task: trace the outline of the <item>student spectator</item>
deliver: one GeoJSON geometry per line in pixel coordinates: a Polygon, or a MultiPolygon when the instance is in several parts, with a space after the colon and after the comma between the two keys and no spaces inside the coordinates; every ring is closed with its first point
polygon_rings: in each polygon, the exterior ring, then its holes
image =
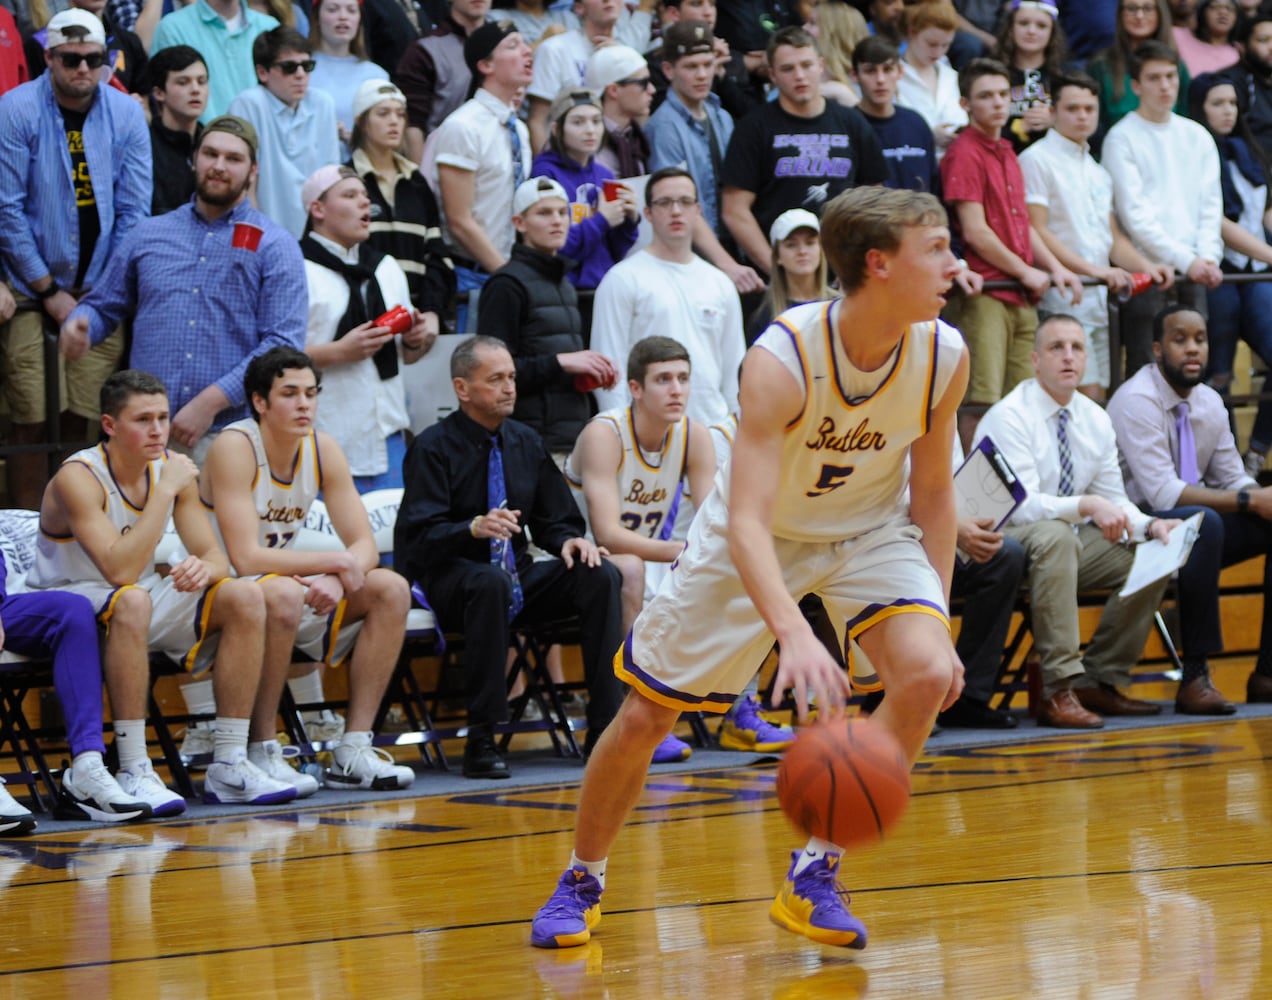
{"type": "Polygon", "coordinates": [[[364,183],[351,168],[332,166],[322,167],[307,179],[301,197],[308,207],[306,233],[302,240],[309,304],[305,349],[324,375],[325,408],[317,415],[316,428],[330,436],[346,457],[358,493],[400,486],[409,418],[400,366],[415,363],[431,348],[439,333],[438,313],[420,313],[412,307],[406,275],[396,260],[369,245],[370,203],[364,183]],[[377,318],[400,306],[409,316],[404,332],[376,324],[377,318]]]}
{"type": "Polygon", "coordinates": [[[1231,79],[1242,101],[1248,127],[1264,157],[1272,155],[1272,4],[1261,4],[1254,14],[1243,19],[1238,25],[1236,39],[1242,54],[1241,60],[1223,74],[1231,79]]]}
{"type": "Polygon", "coordinates": [[[423,162],[424,139],[472,95],[472,74],[465,56],[465,44],[470,34],[485,23],[490,5],[489,0],[454,0],[440,27],[418,40],[407,49],[393,72],[393,80],[407,97],[406,155],[416,163],[423,162]]]}
{"type": "MultiPolygon", "coordinates": [[[[713,41],[716,63],[711,90],[720,98],[721,106],[736,120],[765,102],[767,75],[762,51],[747,53],[731,48],[725,38],[715,35],[713,41]]],[[[661,28],[664,35],[670,26],[681,21],[702,21],[714,30],[720,9],[716,0],[663,0],[660,7],[661,28]]],[[[670,85],[662,64],[668,61],[662,44],[648,53],[649,72],[654,88],[653,109],[661,106],[670,85]]]]}
{"type": "Polygon", "coordinates": [[[590,415],[586,389],[580,388],[580,379],[586,384],[615,385],[619,373],[615,364],[598,352],[585,349],[585,334],[573,286],[567,279],[569,260],[559,254],[571,228],[569,195],[557,182],[545,176],[526,181],[517,189],[512,222],[520,236],[509,261],[493,275],[483,291],[477,323],[478,334],[505,342],[517,369],[517,399],[513,417],[540,434],[548,450],[563,461],[590,415]]]}
{"type": "Polygon", "coordinates": [[[419,312],[437,317],[437,331],[441,330],[441,318],[447,314],[455,288],[454,270],[441,235],[441,221],[435,195],[417,166],[398,152],[406,125],[406,98],[393,84],[383,81],[366,81],[354,97],[353,154],[349,165],[362,177],[371,201],[369,247],[393,256],[406,273],[410,289],[410,301],[419,312]]]}
{"type": "Polygon", "coordinates": [[[828,264],[820,243],[820,223],[818,217],[807,210],[796,208],[782,213],[773,223],[769,234],[773,267],[768,288],[760,306],[751,317],[747,329],[747,344],[751,344],[775,318],[791,306],[832,298],[835,294],[829,284],[828,264]]]}
{"type": "Polygon", "coordinates": [[[891,42],[900,50],[905,48],[905,35],[903,29],[903,21],[906,5],[905,0],[864,0],[864,9],[872,34],[882,37],[891,42]]]}
{"type": "Polygon", "coordinates": [[[1201,0],[1196,9],[1196,25],[1185,27],[1176,22],[1172,30],[1172,39],[1190,75],[1194,77],[1202,73],[1216,72],[1235,65],[1241,55],[1233,41],[1239,17],[1235,0],[1201,0]]]}
{"type": "Polygon", "coordinates": [[[205,127],[195,151],[196,194],[189,204],[159,217],[143,220],[115,254],[100,282],[62,326],[61,349],[68,358],[77,358],[127,318],[132,321],[131,361],[172,383],[172,442],[201,460],[215,432],[247,413],[242,377],[250,358],[277,344],[303,347],[307,304],[303,261],[297,243],[287,232],[252,207],[246,193],[255,171],[256,135],[250,124],[226,115],[205,127]]]}
{"type": "Polygon", "coordinates": [[[494,8],[498,13],[495,19],[512,21],[523,38],[534,48],[541,42],[565,31],[577,29],[579,23],[577,15],[572,11],[572,4],[562,5],[549,0],[495,0],[494,8]]]}
{"type": "Polygon", "coordinates": [[[1058,314],[1038,325],[1032,361],[1036,376],[1021,383],[984,415],[976,436],[992,439],[1026,489],[1026,499],[1009,520],[1005,533],[1020,542],[1027,555],[1034,641],[1041,658],[1043,697],[1037,716],[1039,726],[1085,729],[1103,727],[1105,715],[1157,715],[1161,706],[1125,696],[1122,692],[1141,653],[1167,580],[1162,579],[1126,597],[1114,594],[1104,606],[1096,632],[1084,649],[1080,645],[1077,599],[1078,591],[1098,588],[1121,589],[1132,564],[1133,554],[1123,541],[1164,540],[1178,521],[1149,517],[1134,506],[1125,495],[1111,421],[1102,408],[1076,390],[1084,378],[1085,338],[1080,322],[1058,314]]]}
{"type": "Polygon", "coordinates": [[[389,73],[366,58],[359,0],[318,0],[310,24],[309,36],[315,66],[310,78],[310,86],[326,93],[333,99],[342,160],[350,155],[350,135],[354,122],[353,101],[359,86],[366,81],[387,81],[389,73]]]}
{"type": "Polygon", "coordinates": [[[642,124],[650,115],[654,90],[645,59],[636,50],[620,45],[602,47],[590,58],[585,77],[585,87],[597,92],[604,119],[604,141],[596,156],[597,162],[610,170],[617,178],[633,178],[647,173],[650,154],[649,142],[642,129],[642,124]]]}
{"type": "Polygon", "coordinates": [[[948,54],[952,66],[958,71],[974,58],[992,54],[997,58],[1001,58],[996,33],[1001,26],[1002,14],[1013,7],[1014,3],[1007,3],[1003,0],[953,0],[957,15],[957,30],[948,54]]]}
{"type": "Polygon", "coordinates": [[[902,57],[902,73],[896,100],[899,105],[911,108],[921,114],[932,130],[939,160],[959,130],[968,123],[967,111],[960,100],[960,77],[945,57],[953,38],[957,22],[955,9],[947,0],[925,0],[906,9],[904,21],[906,42],[902,57]]]}
{"type": "Polygon", "coordinates": [[[859,94],[852,71],[852,56],[857,44],[871,36],[864,17],[857,9],[843,0],[818,0],[810,6],[808,19],[804,26],[805,31],[814,39],[824,60],[824,71],[820,89],[823,96],[849,107],[858,106],[859,94]]]}
{"type": "Polygon", "coordinates": [[[200,120],[205,123],[228,112],[231,102],[241,93],[258,83],[254,67],[254,42],[258,36],[279,26],[277,19],[253,10],[245,0],[197,0],[189,5],[164,15],[156,28],[151,46],[152,55],[165,48],[176,45],[188,45],[200,53],[208,70],[209,90],[207,105],[200,120]]]}
{"type": "MultiPolygon", "coordinates": [[[[1272,488],[1261,489],[1244,468],[1230,428],[1229,415],[1221,396],[1204,383],[1207,360],[1206,320],[1186,304],[1167,307],[1154,318],[1154,363],[1145,366],[1118,388],[1107,409],[1116,433],[1129,497],[1161,518],[1186,518],[1204,512],[1197,538],[1177,579],[1183,671],[1176,699],[1177,713],[1226,716],[1236,708],[1212,685],[1206,658],[1224,650],[1219,603],[1220,569],[1260,555],[1272,555],[1272,488]]],[[[1256,665],[1247,682],[1247,702],[1272,702],[1272,561],[1265,563],[1263,625],[1256,665]]]]}
{"type": "Polygon", "coordinates": [[[575,8],[581,20],[577,29],[561,33],[543,42],[535,52],[533,80],[527,90],[529,109],[528,123],[533,151],[537,153],[546,146],[548,134],[548,114],[552,103],[563,88],[583,86],[588,61],[598,48],[616,41],[615,29],[624,6],[619,0],[576,0],[575,8]]]}
{"type": "MultiPolygon", "coordinates": [[[[578,265],[568,271],[569,280],[579,289],[595,289],[606,272],[629,252],[637,237],[640,212],[630,187],[614,185],[614,174],[594,159],[604,136],[604,120],[594,90],[573,88],[563,91],[554,102],[549,117],[549,147],[532,161],[532,175],[551,177],[564,188],[570,206],[569,229],[561,254],[578,265]]],[[[586,310],[585,336],[590,329],[591,308],[586,310]]]]}
{"type": "Polygon", "coordinates": [[[192,155],[203,127],[198,121],[206,106],[208,91],[207,69],[200,54],[190,46],[176,45],[159,51],[149,63],[151,114],[150,130],[153,171],[152,215],[162,214],[188,202],[196,189],[192,155]]]}
{"type": "MultiPolygon", "coordinates": [[[[690,389],[690,358],[684,347],[672,338],[652,336],[635,343],[625,363],[631,406],[605,411],[587,424],[570,454],[564,472],[595,541],[606,550],[625,577],[635,580],[634,594],[624,587],[624,625],[626,631],[662,575],[645,571],[671,564],[684,550],[684,541],[671,538],[678,510],[688,496],[703,498],[710,492],[717,466],[710,436],[705,426],[685,416],[690,389]]],[[[692,749],[670,733],[653,752],[653,763],[687,759],[692,749]]],[[[755,703],[748,702],[750,715],[758,719],[755,703]]],[[[787,734],[781,749],[794,737],[787,734]]]]}
{"type": "MultiPolygon", "coordinates": [[[[15,444],[30,445],[47,441],[44,360],[44,317],[60,325],[84,293],[97,284],[128,233],[147,213],[152,194],[150,143],[140,106],[118,89],[98,82],[106,54],[104,30],[96,15],[73,8],[55,16],[47,25],[47,73],[0,98],[0,261],[17,298],[17,312],[4,330],[3,379],[15,444]]],[[[117,363],[123,344],[113,325],[98,338],[101,345],[82,361],[67,367],[61,394],[61,441],[83,442],[98,413],[98,390],[117,363]]],[[[37,509],[47,478],[47,456],[37,452],[7,457],[9,492],[16,506],[37,509]]]]}
{"type": "MultiPolygon", "coordinates": [[[[687,346],[694,363],[689,415],[707,426],[725,420],[736,407],[739,368],[745,349],[740,300],[728,277],[692,253],[693,222],[700,209],[692,176],[681,168],[665,168],[653,174],[645,190],[645,215],[654,231],[650,245],[611,268],[597,290],[592,336],[592,348],[612,360],[625,358],[633,345],[651,330],[663,331],[687,346]]],[[[626,403],[625,387],[596,390],[601,409],[612,409],[626,403]]]]}
{"type": "MultiPolygon", "coordinates": [[[[474,96],[443,122],[436,134],[434,147],[440,200],[446,235],[451,247],[459,293],[476,291],[506,262],[513,246],[512,208],[514,191],[530,175],[531,157],[529,133],[517,115],[520,99],[533,74],[533,52],[509,22],[492,22],[474,31],[465,44],[465,60],[478,84],[474,96]]],[[[457,311],[457,332],[468,332],[468,305],[461,303],[457,311]]]]}
{"type": "MultiPolygon", "coordinates": [[[[132,31],[116,22],[105,0],[70,0],[66,8],[86,11],[100,19],[106,36],[106,62],[113,70],[107,76],[115,85],[129,93],[145,95],[147,80],[147,50],[141,39],[132,31]]],[[[46,45],[47,26],[34,32],[25,39],[25,47],[29,71],[36,76],[41,75],[45,68],[44,52],[46,45]]]]}
{"type": "Polygon", "coordinates": [[[1058,10],[1053,0],[1026,0],[1013,5],[1003,20],[998,39],[998,55],[1009,69],[1012,88],[1008,123],[1004,131],[1018,154],[1045,134],[1052,122],[1053,78],[1064,69],[1067,53],[1062,30],[1057,22],[1058,10]]]}
{"type": "MultiPolygon", "coordinates": [[[[23,592],[20,580],[16,593],[7,591],[11,576],[24,578],[34,560],[35,536],[8,532],[22,523],[8,516],[0,535],[0,649],[51,662],[54,684],[65,720],[67,741],[72,757],[71,766],[62,771],[62,788],[53,814],[59,818],[113,823],[145,818],[151,814],[151,805],[126,794],[104,765],[102,671],[94,606],[85,595],[55,591],[23,592]]],[[[31,832],[37,826],[33,814],[15,801],[0,778],[0,835],[13,836],[31,832]]],[[[37,522],[33,516],[30,527],[34,533],[37,522]]]]}
{"type": "MultiPolygon", "coordinates": [[[[1131,68],[1134,61],[1134,53],[1141,44],[1151,40],[1160,43],[1174,53],[1167,0],[1119,0],[1117,28],[1113,44],[1089,62],[1087,70],[1101,87],[1101,109],[1100,136],[1104,135],[1115,123],[1137,108],[1140,98],[1133,85],[1131,68]]],[[[1184,115],[1186,109],[1185,97],[1189,78],[1188,70],[1175,54],[1181,90],[1177,112],[1184,115]]]]}
{"type": "Polygon", "coordinates": [[[315,66],[308,40],[291,28],[276,28],[259,36],[252,49],[259,86],[245,90],[231,102],[230,113],[251,123],[260,139],[255,197],[258,209],[299,238],[305,228],[305,212],[299,195],[305,180],[316,168],[341,160],[334,103],[329,94],[310,87],[310,76],[315,66]]]}
{"type": "Polygon", "coordinates": [[[773,269],[767,234],[776,218],[788,209],[800,207],[818,212],[827,201],[851,187],[884,183],[889,176],[876,135],[859,112],[823,97],[818,88],[824,66],[813,39],[802,28],[788,27],[777,31],[770,40],[767,57],[778,98],[744,118],[733,134],[719,178],[723,193],[723,217],[732,235],[751,261],[767,273],[773,269]]]}
{"type": "MultiPolygon", "coordinates": [[[[1177,105],[1180,80],[1173,51],[1157,42],[1147,42],[1135,50],[1131,82],[1140,104],[1108,133],[1104,142],[1102,163],[1113,179],[1115,208],[1128,236],[1145,256],[1171,266],[1190,280],[1174,290],[1180,299],[1204,311],[1206,290],[1218,287],[1221,281],[1223,203],[1220,164],[1214,141],[1204,127],[1171,111],[1177,105]]],[[[1151,319],[1164,303],[1162,292],[1154,289],[1132,300],[1122,310],[1122,338],[1126,351],[1126,373],[1130,373],[1151,360],[1151,319]]]]}
{"type": "Polygon", "coordinates": [[[30,80],[28,63],[23,49],[21,37],[12,13],[0,6],[0,96],[21,84],[30,80]]]}
{"type": "MultiPolygon", "coordinates": [[[[986,281],[1017,281],[1024,289],[1000,289],[954,300],[948,310],[967,339],[972,361],[966,403],[976,405],[994,404],[1028,375],[1037,319],[1034,305],[1053,284],[1070,291],[1074,305],[1083,297],[1078,277],[1061,265],[1029,223],[1020,165],[1009,141],[1000,135],[1007,118],[1010,90],[1007,68],[995,60],[975,59],[959,75],[962,103],[970,117],[970,126],[958,135],[941,164],[942,190],[953,209],[956,232],[962,237],[968,265],[986,281]]],[[[960,438],[968,445],[978,417],[970,408],[959,415],[960,438]]]]}
{"type": "Polygon", "coordinates": [[[893,44],[881,36],[873,35],[861,42],[853,52],[853,73],[862,94],[858,109],[874,130],[890,175],[883,183],[887,187],[933,192],[939,191],[939,179],[933,135],[927,123],[917,111],[894,104],[902,71],[899,53],[893,44]]]}
{"type": "MultiPolygon", "coordinates": [[[[293,787],[298,798],[318,790],[315,778],[286,764],[277,739],[277,712],[294,648],[334,667],[349,659],[349,709],[346,728],[322,777],[326,788],[394,790],[410,786],[415,773],[372,746],[372,725],[401,649],[410,600],[407,582],[393,570],[379,566],[379,552],[345,455],[334,439],[314,427],[320,378],[309,356],[282,346],[253,359],[244,375],[244,393],[250,398],[254,416],[231,425],[211,450],[200,486],[201,501],[213,514],[236,572],[259,577],[265,599],[268,628],[261,679],[251,719],[248,759],[275,781],[293,787]],[[320,552],[298,551],[294,546],[297,531],[320,490],[341,548],[320,552]]],[[[318,210],[319,221],[331,221],[318,210]]]]}
{"type": "Polygon", "coordinates": [[[427,13],[419,0],[363,0],[361,11],[368,58],[390,73],[394,72],[409,46],[424,33],[432,30],[434,19],[427,13]]]}
{"type": "MultiPolygon", "coordinates": [[[[1193,81],[1189,96],[1190,116],[1208,128],[1219,150],[1223,207],[1221,232],[1225,246],[1220,267],[1225,274],[1266,273],[1272,261],[1272,247],[1267,242],[1265,224],[1268,211],[1268,167],[1250,136],[1241,111],[1241,101],[1232,83],[1224,75],[1204,74],[1193,81]]],[[[1272,286],[1265,282],[1223,283],[1205,293],[1209,315],[1207,337],[1209,360],[1206,376],[1208,383],[1226,399],[1232,375],[1237,341],[1243,338],[1265,365],[1272,361],[1272,286]]],[[[1260,399],[1244,460],[1247,473],[1254,478],[1263,469],[1272,439],[1272,400],[1260,399]]]]}
{"type": "Polygon", "coordinates": [[[1197,14],[1198,0],[1168,0],[1173,30],[1181,28],[1191,31],[1197,27],[1197,14]]]}
{"type": "Polygon", "coordinates": [[[204,800],[211,803],[278,804],[295,798],[295,788],[264,775],[247,758],[248,723],[260,678],[265,639],[265,602],[258,583],[229,578],[229,565],[198,497],[198,468],[189,457],[166,451],[169,405],[163,383],[145,372],[128,370],[112,375],[102,386],[101,407],[105,444],[78,452],[60,468],[42,502],[36,560],[26,580],[29,588],[67,590],[88,597],[106,629],[102,656],[119,766],[116,779],[127,796],[146,802],[155,817],[175,816],[186,809],[185,799],[167,789],[152,768],[145,741],[146,698],[150,688],[149,650],[165,653],[197,675],[211,669],[218,707],[215,751],[204,785],[204,800]],[[187,555],[163,577],[155,569],[155,551],[171,516],[187,555]]]}
{"type": "Polygon", "coordinates": [[[395,530],[395,563],[408,578],[419,581],[444,627],[463,632],[469,726],[464,756],[464,776],[475,778],[506,778],[510,772],[494,740],[494,725],[508,718],[505,679],[510,624],[550,620],[565,614],[578,615],[588,689],[586,750],[590,751],[618,709],[622,694],[610,662],[621,641],[620,574],[585,536],[585,526],[562,475],[536,433],[509,417],[516,404],[516,368],[502,341],[477,336],[458,345],[450,364],[460,408],[424,431],[411,445],[404,470],[405,490],[395,530]],[[553,557],[536,561],[529,555],[524,527],[533,533],[535,543],[553,557]]]}
{"type": "MultiPolygon", "coordinates": [[[[1056,258],[1073,273],[1097,278],[1119,295],[1131,293],[1131,272],[1150,273],[1163,290],[1170,288],[1174,280],[1174,267],[1153,262],[1138,251],[1125,234],[1114,213],[1112,179],[1090,154],[1088,142],[1098,126],[1098,85],[1085,74],[1053,76],[1054,125],[1048,133],[1019,156],[1031,225],[1056,258]]],[[[1038,305],[1039,314],[1068,313],[1081,322],[1087,337],[1087,381],[1078,389],[1098,402],[1103,402],[1111,377],[1106,289],[1098,286],[1085,288],[1081,304],[1069,304],[1057,288],[1047,289],[1038,305]]]]}

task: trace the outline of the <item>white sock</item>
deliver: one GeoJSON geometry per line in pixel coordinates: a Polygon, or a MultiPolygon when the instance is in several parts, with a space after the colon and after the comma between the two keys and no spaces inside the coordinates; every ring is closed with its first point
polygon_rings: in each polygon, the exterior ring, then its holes
{"type": "MultiPolygon", "coordinates": [[[[213,680],[209,679],[191,682],[181,686],[180,690],[188,712],[195,715],[215,715],[216,709],[213,680]]],[[[192,724],[198,726],[210,726],[206,721],[192,724]]]]}
{"type": "Polygon", "coordinates": [[[346,730],[333,753],[334,759],[338,766],[343,766],[350,757],[358,750],[371,746],[373,734],[371,731],[351,732],[346,730]]]}
{"type": "Polygon", "coordinates": [[[75,755],[72,761],[72,771],[81,774],[95,771],[105,766],[104,765],[101,751],[85,751],[75,755]]]}
{"type": "MultiPolygon", "coordinates": [[[[299,704],[306,704],[324,701],[324,694],[320,667],[301,676],[289,678],[287,684],[294,700],[299,704]]],[[[307,721],[317,721],[322,713],[318,711],[307,711],[302,714],[302,720],[307,721]]]]}
{"type": "Polygon", "coordinates": [[[583,868],[592,876],[596,878],[602,890],[605,888],[605,876],[608,858],[593,862],[581,860],[576,854],[572,853],[569,868],[583,868]]]}
{"type": "Polygon", "coordinates": [[[819,860],[829,854],[841,855],[844,850],[831,842],[811,837],[795,864],[791,877],[799,874],[815,861],[819,860]]]}
{"type": "Polygon", "coordinates": [[[218,716],[215,723],[216,731],[213,758],[215,762],[233,764],[246,757],[248,737],[250,730],[250,720],[218,716]]]}
{"type": "Polygon", "coordinates": [[[148,757],[145,739],[145,719],[138,720],[114,720],[115,743],[118,753],[120,770],[131,770],[147,761],[148,757]]]}

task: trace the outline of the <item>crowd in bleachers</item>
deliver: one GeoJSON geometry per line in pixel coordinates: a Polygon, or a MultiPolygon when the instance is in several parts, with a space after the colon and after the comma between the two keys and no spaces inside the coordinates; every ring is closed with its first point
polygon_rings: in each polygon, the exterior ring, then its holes
{"type": "MultiPolygon", "coordinates": [[[[1272,365],[1268,179],[1272,153],[1272,5],[1224,0],[517,0],[220,0],[0,0],[0,374],[7,417],[7,506],[42,511],[41,539],[8,539],[5,554],[37,595],[78,589],[111,628],[102,663],[121,762],[115,783],[83,721],[101,704],[77,701],[64,808],[99,820],[170,814],[183,808],[149,769],[136,671],[147,644],[206,668],[180,634],[156,639],[158,618],[227,574],[281,574],[287,586],[225,587],[212,606],[236,606],[254,627],[205,614],[196,636],[262,652],[255,673],[185,684],[187,707],[217,720],[189,730],[190,745],[213,754],[209,797],[266,804],[317,791],[317,782],[282,761],[273,720],[285,682],[301,702],[321,702],[321,672],[295,669],[273,635],[320,617],[317,660],[351,662],[349,724],[325,711],[306,720],[336,747],[328,785],[396,789],[411,779],[371,746],[370,723],[401,641],[407,591],[379,562],[357,494],[403,489],[396,568],[421,584],[444,627],[467,634],[468,776],[507,776],[493,728],[507,718],[505,625],[521,616],[582,615],[590,744],[614,713],[619,693],[608,660],[680,538],[706,477],[689,441],[710,438],[722,463],[737,422],[738,370],[744,350],[783,309],[836,295],[819,242],[819,212],[841,192],[870,184],[932,192],[944,200],[963,266],[943,315],[968,341],[972,373],[959,425],[962,450],[990,435],[1036,495],[1007,525],[963,520],[955,591],[969,597],[959,651],[969,666],[967,693],[941,717],[943,725],[1008,727],[1017,719],[989,707],[1012,603],[984,594],[1056,594],[1034,619],[1044,683],[1041,724],[1083,728],[1155,708],[1123,694],[1161,589],[1111,607],[1084,664],[1076,632],[1078,590],[1119,585],[1130,566],[1122,542],[1152,538],[1204,507],[1204,546],[1221,554],[1181,578],[1184,665],[1178,711],[1214,715],[1234,708],[1210,683],[1205,659],[1223,647],[1208,593],[1219,567],[1267,548],[1260,476],[1272,438],[1272,403],[1263,401],[1239,454],[1229,423],[1168,442],[1151,490],[1136,460],[1102,408],[1122,382],[1154,372],[1182,404],[1204,376],[1209,418],[1225,410],[1239,341],[1272,365]],[[345,548],[335,555],[297,552],[291,537],[321,491],[345,548]],[[425,364],[449,373],[456,397],[413,406],[407,366],[425,364]],[[650,469],[682,463],[671,488],[624,481],[624,454],[650,469]],[[161,575],[148,565],[170,514],[184,544],[161,575]],[[96,443],[100,424],[109,440],[49,478],[56,443],[96,443]],[[140,435],[162,396],[169,458],[157,459],[140,435]],[[614,426],[580,458],[574,445],[597,418],[614,426]],[[61,371],[46,393],[46,337],[57,337],[61,371]],[[598,529],[578,514],[562,469],[586,508],[616,522],[598,529]],[[105,597],[136,583],[150,599],[105,597]],[[413,413],[455,409],[428,428],[413,413]],[[1121,337],[1110,341],[1110,291],[1121,337]]],[[[736,748],[781,749],[793,735],[765,719],[748,691],[726,717],[721,739],[736,748]]],[[[1272,627],[1247,692],[1250,701],[1272,700],[1272,627]]],[[[654,760],[683,759],[691,749],[671,736],[654,760]]],[[[56,608],[82,632],[84,607],[56,608]]],[[[0,818],[21,818],[0,785],[0,818]]]]}

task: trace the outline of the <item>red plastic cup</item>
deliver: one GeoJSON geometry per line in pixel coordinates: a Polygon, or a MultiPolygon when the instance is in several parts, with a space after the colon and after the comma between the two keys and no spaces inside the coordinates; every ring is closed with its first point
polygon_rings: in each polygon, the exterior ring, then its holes
{"type": "Polygon", "coordinates": [[[1152,287],[1154,279],[1152,274],[1144,272],[1136,272],[1131,275],[1131,286],[1129,290],[1124,290],[1118,294],[1119,300],[1125,302],[1152,287]]]}
{"type": "Polygon", "coordinates": [[[389,329],[392,334],[397,335],[404,334],[410,330],[413,322],[413,317],[404,307],[399,305],[381,315],[374,321],[375,326],[389,329]]]}
{"type": "Polygon", "coordinates": [[[619,199],[619,193],[623,186],[616,181],[606,179],[603,183],[603,194],[606,201],[613,201],[619,199]]]}
{"type": "Polygon", "coordinates": [[[602,387],[603,384],[600,379],[588,373],[581,373],[574,376],[573,383],[576,391],[583,393],[589,392],[602,387]]]}
{"type": "Polygon", "coordinates": [[[243,249],[253,252],[257,252],[263,233],[263,229],[250,223],[239,222],[234,224],[232,236],[232,247],[243,249]]]}

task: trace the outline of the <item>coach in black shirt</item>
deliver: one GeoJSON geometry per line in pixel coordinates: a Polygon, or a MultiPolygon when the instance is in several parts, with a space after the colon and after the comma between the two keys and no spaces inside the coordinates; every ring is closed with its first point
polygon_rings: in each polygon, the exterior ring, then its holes
{"type": "Polygon", "coordinates": [[[515,366],[506,346],[495,338],[475,337],[460,343],[451,359],[451,373],[460,409],[426,430],[412,444],[404,464],[404,494],[395,529],[395,563],[401,572],[421,584],[442,627],[463,632],[469,731],[463,768],[467,777],[502,778],[509,773],[493,739],[493,725],[508,719],[505,679],[510,620],[526,623],[579,615],[585,673],[589,685],[587,748],[591,747],[618,710],[622,690],[610,663],[621,642],[620,574],[585,536],[585,524],[564,478],[535,431],[509,418],[516,403],[515,366]],[[559,557],[535,562],[527,550],[526,526],[538,547],[559,557]]]}

